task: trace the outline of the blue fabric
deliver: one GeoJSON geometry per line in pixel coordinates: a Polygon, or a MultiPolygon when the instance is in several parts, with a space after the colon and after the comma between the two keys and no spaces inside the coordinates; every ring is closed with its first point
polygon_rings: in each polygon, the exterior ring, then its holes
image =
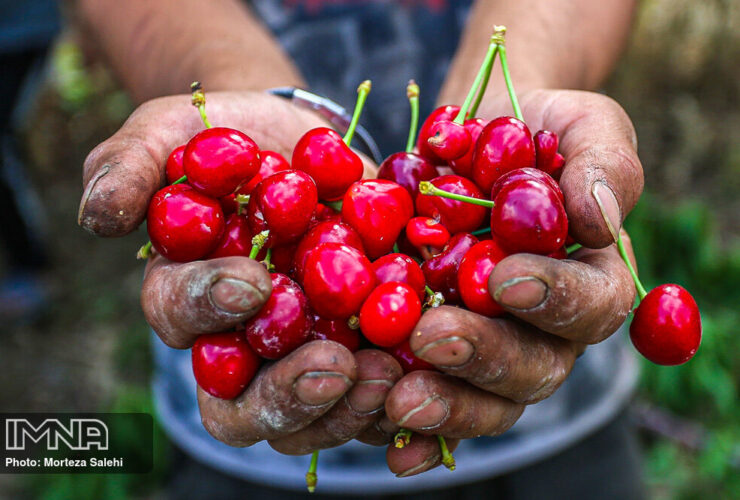
{"type": "Polygon", "coordinates": [[[59,30],[60,26],[60,18],[59,7],[56,0],[0,0],[0,53],[22,52],[28,50],[40,48],[47,46],[59,30]]]}

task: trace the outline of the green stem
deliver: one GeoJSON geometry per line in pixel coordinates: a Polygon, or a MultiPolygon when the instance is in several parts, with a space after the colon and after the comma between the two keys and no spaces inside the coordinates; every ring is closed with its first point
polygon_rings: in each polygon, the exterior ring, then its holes
{"type": "Polygon", "coordinates": [[[481,84],[486,76],[487,71],[490,75],[490,71],[499,46],[498,41],[499,39],[495,33],[491,38],[487,52],[474,81],[459,112],[454,120],[455,123],[462,125],[464,122],[469,109],[481,84]]]}
{"type": "Polygon", "coordinates": [[[322,201],[323,204],[330,207],[336,211],[341,213],[343,204],[342,198],[338,200],[332,201],[322,201]]]}
{"type": "Polygon", "coordinates": [[[486,234],[492,231],[490,227],[486,227],[488,228],[479,229],[472,232],[471,234],[476,236],[486,234]]]}
{"type": "Polygon", "coordinates": [[[471,119],[475,117],[477,113],[479,107],[485,94],[490,78],[495,61],[495,56],[489,67],[488,67],[483,80],[478,90],[475,100],[471,106],[468,113],[468,119],[471,119]]]}
{"type": "Polygon", "coordinates": [[[269,236],[269,230],[266,230],[259,233],[252,238],[252,247],[249,256],[250,259],[256,259],[263,246],[264,246],[269,236]]]}
{"type": "Polygon", "coordinates": [[[401,253],[399,248],[398,243],[394,243],[393,248],[393,253],[401,253]]]}
{"type": "Polygon", "coordinates": [[[509,96],[514,112],[516,118],[523,121],[523,116],[512,82],[508,65],[505,46],[502,40],[499,46],[499,54],[504,78],[509,96]]]}
{"type": "Polygon", "coordinates": [[[406,148],[406,153],[412,153],[417,137],[419,113],[419,87],[414,80],[410,80],[407,87],[407,96],[409,100],[411,111],[410,125],[406,148]]]}
{"type": "Polygon", "coordinates": [[[144,260],[150,257],[151,253],[152,243],[153,242],[149,241],[138,250],[136,258],[140,260],[144,260]]]}
{"type": "Polygon", "coordinates": [[[425,289],[426,293],[430,295],[434,295],[435,292],[427,285],[425,285],[425,289]]]}
{"type": "Polygon", "coordinates": [[[647,292],[643,286],[627,254],[622,238],[620,233],[617,243],[618,250],[620,255],[625,263],[632,277],[636,287],[641,300],[647,295],[647,292]]]}
{"type": "Polygon", "coordinates": [[[582,247],[582,245],[578,243],[576,243],[566,248],[566,253],[569,255],[581,249],[582,247]]]}
{"type": "Polygon", "coordinates": [[[314,493],[317,482],[317,466],[318,462],[319,450],[315,450],[312,454],[310,463],[308,471],[305,476],[307,488],[310,493],[314,493]]]}
{"type": "Polygon", "coordinates": [[[420,194],[438,196],[458,201],[465,202],[493,209],[494,203],[493,201],[476,198],[449,192],[438,188],[428,181],[421,181],[419,184],[419,190],[420,194]]]}
{"type": "Polygon", "coordinates": [[[186,182],[187,182],[187,177],[188,176],[184,175],[178,179],[171,184],[172,185],[180,184],[186,182]]]}
{"type": "Polygon", "coordinates": [[[191,84],[191,90],[192,96],[191,101],[192,105],[198,109],[200,116],[206,128],[213,128],[209,121],[205,109],[205,94],[201,83],[196,81],[191,84]]]}
{"type": "Polygon", "coordinates": [[[263,263],[269,272],[271,270],[271,266],[272,248],[268,248],[265,258],[263,261],[263,263]]]}
{"type": "Polygon", "coordinates": [[[251,195],[237,194],[235,198],[236,201],[238,206],[237,209],[237,215],[242,215],[243,212],[249,202],[250,196],[251,195]]]}
{"type": "Polygon", "coordinates": [[[363,108],[368,95],[371,89],[371,80],[364,80],[359,86],[357,90],[358,96],[351,121],[343,140],[345,144],[349,146],[353,137],[356,128],[363,108]]]}
{"type": "Polygon", "coordinates": [[[412,431],[405,428],[401,428],[395,436],[394,439],[394,446],[400,449],[410,444],[412,435],[412,431]]]}
{"type": "Polygon", "coordinates": [[[443,465],[451,471],[455,471],[456,465],[454,458],[448,448],[444,437],[439,435],[437,437],[440,449],[442,456],[442,461],[443,465]]]}

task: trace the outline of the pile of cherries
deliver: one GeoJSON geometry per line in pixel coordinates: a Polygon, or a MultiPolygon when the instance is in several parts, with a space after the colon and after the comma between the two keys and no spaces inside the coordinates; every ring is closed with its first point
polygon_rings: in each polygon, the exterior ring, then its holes
{"type": "MultiPolygon", "coordinates": [[[[413,115],[406,151],[393,154],[381,164],[375,179],[363,179],[364,162],[349,146],[371,83],[361,83],[353,119],[344,137],[327,127],[310,130],[296,143],[290,162],[278,153],[261,149],[246,134],[230,128],[210,127],[205,112],[205,96],[197,84],[192,97],[207,127],[171,153],[166,166],[168,185],[155,194],[149,206],[147,219],[150,242],[140,252],[145,257],[151,247],[169,260],[180,262],[236,256],[261,259],[271,272],[272,294],[262,308],[236,331],[201,335],[192,349],[193,368],[198,385],[215,397],[231,399],[243,393],[262,361],[280,359],[307,342],[318,339],[336,340],[353,352],[366,343],[389,351],[407,371],[434,368],[411,353],[408,340],[424,309],[444,303],[456,305],[492,318],[505,313],[488,290],[488,279],[495,265],[510,254],[525,252],[563,259],[578,245],[569,238],[564,196],[557,183],[565,161],[558,151],[558,136],[543,129],[532,135],[522,117],[509,77],[502,29],[493,35],[486,57],[463,106],[440,106],[424,121],[416,138],[419,87],[411,81],[407,90],[413,115]],[[515,114],[488,121],[474,116],[497,53],[500,58],[515,114]]],[[[679,285],[664,285],[647,294],[637,280],[642,302],[635,313],[630,335],[639,352],[659,364],[677,364],[689,360],[697,350],[701,334],[699,312],[691,296],[679,285]]]]}

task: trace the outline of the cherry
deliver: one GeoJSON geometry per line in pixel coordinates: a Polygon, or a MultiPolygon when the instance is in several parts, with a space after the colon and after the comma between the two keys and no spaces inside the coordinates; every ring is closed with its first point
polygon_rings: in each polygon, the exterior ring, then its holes
{"type": "Polygon", "coordinates": [[[484,127],[476,143],[473,158],[472,178],[482,191],[488,193],[497,179],[506,172],[519,168],[535,166],[535,149],[531,134],[524,122],[512,117],[503,116],[493,120],[484,127]]]}
{"type": "Polygon", "coordinates": [[[568,232],[568,220],[563,206],[557,194],[548,186],[541,182],[533,180],[522,180],[502,187],[495,197],[491,215],[492,234],[500,246],[509,253],[532,253],[546,255],[554,252],[564,245],[568,232]]]}
{"type": "Polygon", "coordinates": [[[390,347],[408,338],[421,316],[421,302],[416,292],[408,284],[396,282],[389,282],[381,284],[373,290],[364,302],[359,315],[360,327],[365,337],[372,343],[382,347],[390,347]]]}
{"type": "Polygon", "coordinates": [[[249,195],[262,180],[278,172],[292,169],[287,160],[280,154],[276,152],[263,149],[260,153],[260,167],[257,174],[247,183],[237,190],[237,194],[249,195]]]}
{"type": "MultiPolygon", "coordinates": [[[[447,228],[450,234],[473,231],[478,228],[486,217],[486,208],[468,203],[436,196],[420,194],[416,199],[416,210],[418,215],[437,219],[447,228]]],[[[483,194],[473,182],[463,177],[455,175],[443,175],[429,182],[435,187],[452,193],[459,194],[475,198],[484,199],[483,194]]]]}
{"type": "Polygon", "coordinates": [[[401,186],[391,181],[380,179],[365,179],[351,185],[344,196],[342,206],[342,219],[356,230],[361,238],[368,257],[375,259],[391,251],[399,235],[414,212],[412,199],[408,192],[401,186]]]}
{"type": "Polygon", "coordinates": [[[536,152],[536,167],[541,170],[547,173],[556,179],[560,178],[565,161],[562,155],[557,152],[559,143],[559,139],[556,133],[546,130],[540,130],[535,135],[533,139],[536,152]]]}
{"type": "MultiPolygon", "coordinates": [[[[465,177],[470,178],[472,177],[473,160],[473,155],[475,148],[475,144],[484,128],[488,122],[480,118],[472,118],[464,121],[464,126],[471,139],[471,146],[464,155],[456,159],[450,161],[449,164],[455,174],[465,177]]],[[[421,179],[425,180],[429,179],[421,179]]]]}
{"type": "Polygon", "coordinates": [[[303,284],[305,292],[314,310],[321,316],[327,319],[346,319],[353,315],[358,313],[363,302],[373,289],[375,285],[375,278],[372,267],[369,261],[360,251],[345,244],[331,243],[320,243],[308,256],[304,268],[303,284]]]}
{"type": "Polygon", "coordinates": [[[450,233],[439,221],[426,217],[415,217],[410,219],[406,227],[406,236],[411,244],[415,246],[423,254],[426,252],[430,257],[432,255],[426,248],[430,248],[437,253],[441,250],[450,238],[450,233]]]}
{"type": "Polygon", "coordinates": [[[203,130],[190,139],[186,146],[183,156],[183,168],[189,184],[199,191],[209,196],[220,197],[233,193],[242,185],[250,180],[258,171],[260,167],[259,149],[254,141],[245,134],[237,130],[223,127],[217,127],[203,130]]]}
{"type": "Polygon", "coordinates": [[[310,227],[313,227],[323,222],[331,221],[332,222],[341,222],[341,214],[333,208],[329,206],[322,203],[318,203],[312,215],[310,223],[310,227]]]}
{"type": "Polygon", "coordinates": [[[437,156],[430,147],[428,140],[433,134],[432,129],[436,122],[441,121],[449,121],[454,120],[460,111],[460,107],[455,105],[446,105],[439,107],[432,111],[423,123],[420,129],[417,143],[417,147],[419,154],[434,164],[440,164],[444,163],[443,159],[437,156]]]}
{"type": "Polygon", "coordinates": [[[330,340],[340,343],[352,352],[356,352],[359,348],[360,344],[360,335],[358,331],[349,327],[346,320],[328,320],[316,315],[314,317],[314,325],[311,334],[310,340],[330,340]]]}
{"type": "Polygon", "coordinates": [[[277,273],[288,275],[293,272],[293,257],[296,251],[297,245],[296,243],[273,247],[270,252],[270,262],[277,273]]]}
{"type": "Polygon", "coordinates": [[[377,175],[377,179],[386,179],[397,183],[405,188],[414,200],[418,192],[418,186],[420,181],[431,180],[439,176],[437,168],[427,159],[417,154],[408,152],[399,152],[391,155],[380,165],[377,175]]]}
{"type": "Polygon", "coordinates": [[[426,284],[424,274],[419,264],[407,255],[396,253],[390,253],[376,260],[372,264],[377,283],[400,282],[408,285],[415,290],[422,302],[426,296],[425,286],[426,284]]]}
{"type": "Polygon", "coordinates": [[[428,285],[433,291],[442,293],[446,303],[451,304],[459,303],[460,298],[457,274],[460,263],[465,255],[478,241],[476,237],[468,233],[458,233],[451,238],[441,253],[424,262],[421,267],[428,285]]]}
{"type": "Polygon", "coordinates": [[[196,340],[191,350],[193,371],[196,381],[201,388],[213,396],[224,399],[232,399],[241,394],[254,376],[260,364],[260,359],[249,346],[242,333],[229,332],[200,335],[196,340]]]}
{"type": "Polygon", "coordinates": [[[217,201],[194,190],[191,186],[184,184],[178,184],[164,187],[156,193],[150,202],[147,215],[147,230],[152,244],[157,251],[169,260],[180,262],[187,262],[200,259],[212,251],[218,244],[223,233],[225,225],[221,207],[217,201]]]}
{"type": "Polygon", "coordinates": [[[533,180],[541,182],[545,184],[555,192],[563,205],[565,204],[565,198],[558,184],[551,176],[540,170],[533,168],[520,168],[508,172],[497,179],[492,188],[491,193],[491,199],[494,199],[500,190],[506,185],[518,183],[521,180],[533,180]]]}
{"type": "Polygon", "coordinates": [[[427,141],[430,148],[438,157],[444,160],[454,160],[461,157],[467,153],[471,147],[472,141],[470,134],[463,124],[447,120],[442,120],[433,124],[429,132],[431,135],[427,141]]]}
{"type": "Polygon", "coordinates": [[[181,145],[173,150],[168,157],[166,162],[165,171],[167,183],[171,184],[183,177],[185,175],[183,167],[183,155],[186,145],[181,145]]]}
{"type": "Polygon", "coordinates": [[[408,338],[398,344],[384,349],[387,352],[393,356],[400,364],[405,374],[419,370],[436,370],[435,366],[428,362],[417,357],[413,352],[410,347],[408,338]]]}
{"type": "Polygon", "coordinates": [[[232,256],[249,256],[252,246],[252,237],[246,217],[243,215],[234,213],[229,216],[226,222],[224,234],[216,248],[206,257],[209,259],[232,256]]]}
{"type": "Polygon", "coordinates": [[[269,228],[270,234],[269,245],[274,246],[294,242],[301,238],[307,230],[318,200],[316,185],[310,176],[304,172],[297,170],[288,170],[275,173],[262,181],[251,194],[247,210],[250,227],[254,235],[269,228]]]}
{"type": "Polygon", "coordinates": [[[498,262],[505,258],[508,254],[501,249],[497,243],[491,240],[486,240],[476,244],[466,253],[460,263],[458,273],[458,289],[463,302],[468,309],[479,314],[490,317],[502,315],[505,311],[492,297],[489,291],[488,282],[491,273],[498,262]]]}
{"type": "Polygon", "coordinates": [[[300,287],[286,276],[279,273],[272,273],[272,293],[260,310],[246,324],[246,338],[251,346],[261,357],[274,360],[282,358],[309,340],[312,327],[312,318],[309,314],[307,299],[300,287]]]}
{"type": "Polygon", "coordinates": [[[549,254],[547,254],[547,258],[548,257],[559,260],[567,259],[568,257],[568,252],[566,246],[564,246],[549,254]]]}
{"type": "Polygon", "coordinates": [[[345,244],[358,250],[364,254],[364,249],[361,238],[352,227],[342,222],[326,221],[318,224],[309,230],[297,246],[293,259],[293,267],[297,281],[302,284],[305,265],[308,255],[321,243],[333,242],[345,244]]]}
{"type": "Polygon", "coordinates": [[[694,356],[700,344],[702,331],[700,314],[696,302],[688,291],[676,284],[664,284],[655,288],[645,295],[636,309],[630,328],[630,337],[635,348],[650,361],[662,365],[678,365],[686,362],[694,356]]]}

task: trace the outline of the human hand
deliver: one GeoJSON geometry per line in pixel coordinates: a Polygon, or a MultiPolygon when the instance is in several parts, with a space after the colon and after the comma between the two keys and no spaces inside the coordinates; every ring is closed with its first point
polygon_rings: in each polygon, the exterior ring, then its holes
{"type": "MultiPolygon", "coordinates": [[[[586,346],[604,340],[621,326],[633,304],[635,289],[630,275],[613,244],[625,216],[637,202],[643,186],[642,169],[636,153],[636,137],[627,115],[612,99],[588,92],[540,90],[522,94],[520,101],[529,130],[549,129],[560,135],[560,150],[567,161],[559,184],[565,196],[571,234],[585,247],[563,261],[530,254],[511,255],[496,265],[489,279],[489,292],[514,318],[490,319],[462,309],[443,306],[426,312],[412,334],[410,345],[417,356],[435,365],[443,373],[424,371],[409,373],[393,388],[386,401],[387,418],[363,439],[379,442],[389,437],[399,425],[424,435],[443,434],[453,447],[458,439],[501,434],[517,421],[525,406],[549,397],[566,379],[576,359],[586,346]]],[[[404,449],[389,448],[387,458],[391,471],[403,476],[420,473],[440,464],[440,453],[435,439],[414,437],[404,449]]],[[[481,110],[481,115],[488,118],[512,112],[504,97],[481,110]]],[[[626,247],[631,255],[629,240],[623,232],[626,247]]]]}

